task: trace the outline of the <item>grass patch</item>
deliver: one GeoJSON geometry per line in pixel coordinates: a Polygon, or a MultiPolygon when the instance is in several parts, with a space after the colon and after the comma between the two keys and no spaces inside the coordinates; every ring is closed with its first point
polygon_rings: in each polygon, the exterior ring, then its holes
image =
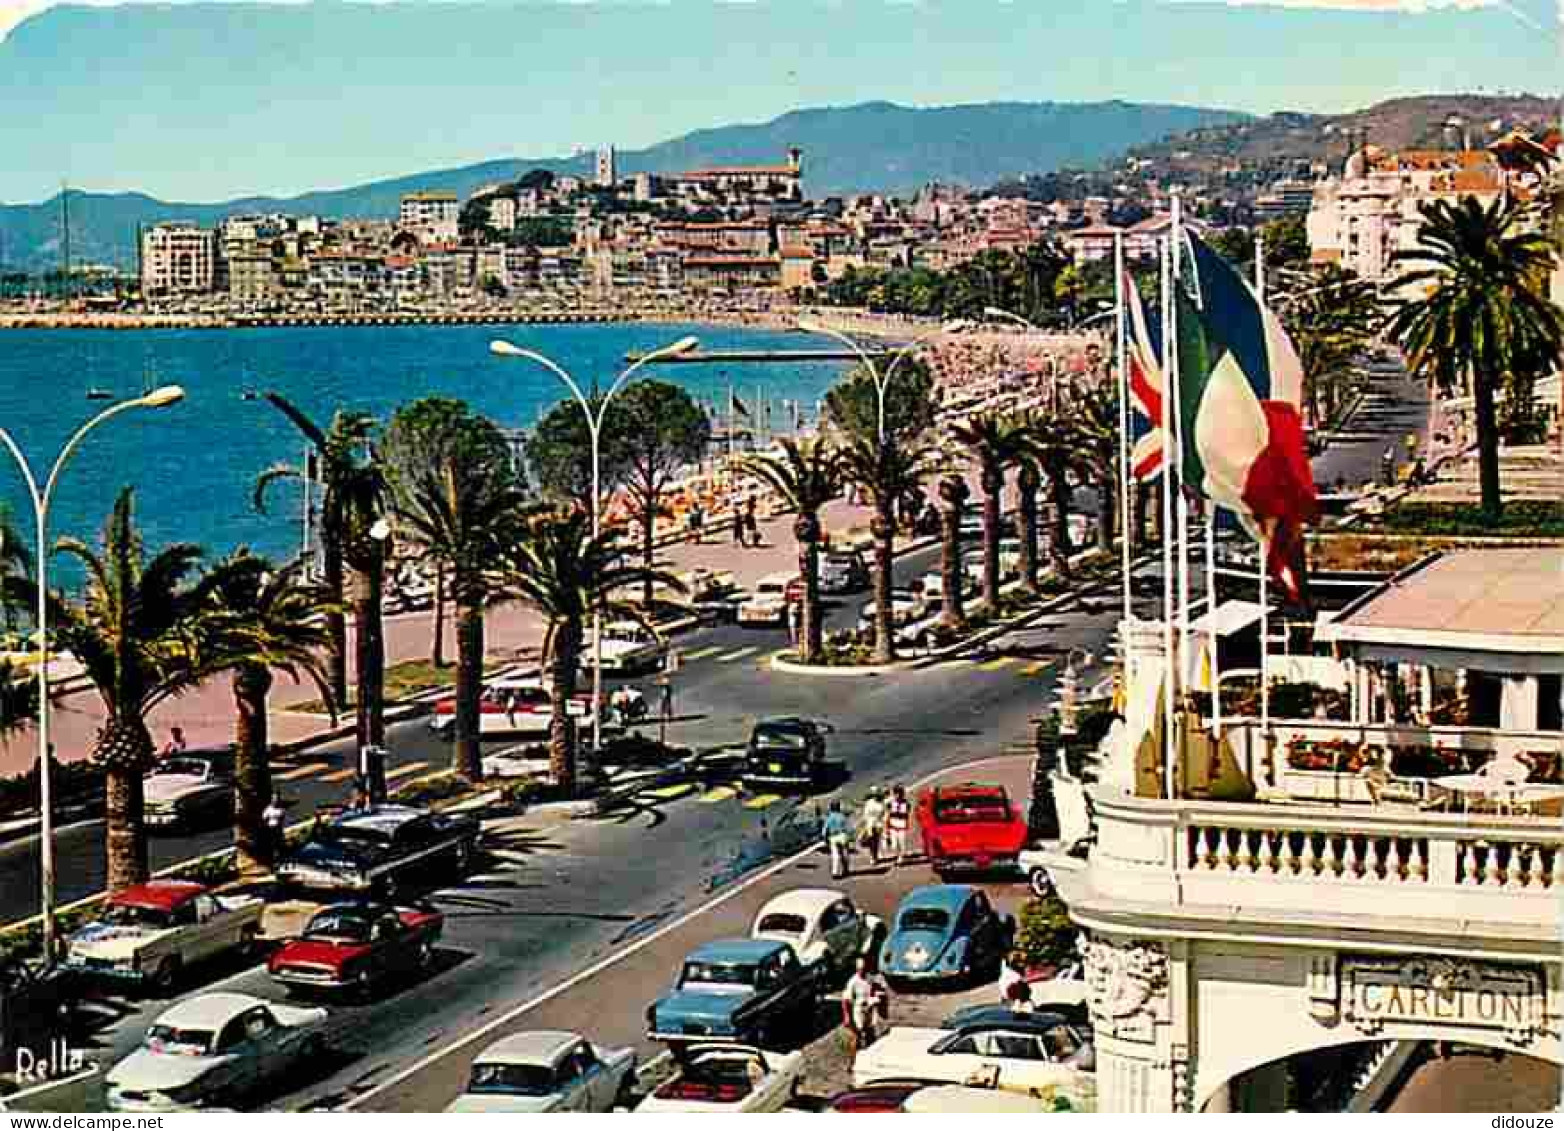
{"type": "MultiPolygon", "coordinates": [[[[403,661],[389,666],[385,673],[384,700],[389,703],[435,688],[454,684],[456,668],[454,664],[436,668],[428,659],[403,661]]],[[[327,708],[323,700],[316,699],[284,708],[294,712],[312,714],[327,714],[327,708]]],[[[485,677],[512,664],[491,662],[484,665],[485,677]]],[[[356,705],[355,688],[350,685],[348,699],[339,712],[343,713],[356,705]]]]}
{"type": "Polygon", "coordinates": [[[1506,501],[1500,519],[1494,522],[1474,503],[1404,502],[1371,521],[1371,527],[1393,533],[1485,537],[1564,537],[1564,501],[1534,500],[1506,501]]]}

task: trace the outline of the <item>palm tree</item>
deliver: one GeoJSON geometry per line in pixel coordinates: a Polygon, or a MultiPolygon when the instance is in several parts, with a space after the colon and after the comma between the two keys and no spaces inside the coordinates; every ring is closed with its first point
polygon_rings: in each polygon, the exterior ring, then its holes
{"type": "Polygon", "coordinates": [[[798,441],[782,439],[780,456],[754,455],[740,461],[739,470],[773,489],[796,515],[794,533],[798,546],[800,575],[803,579],[802,630],[797,646],[799,658],[806,664],[819,663],[822,646],[822,624],[819,587],[819,545],[822,535],[819,511],[842,492],[843,476],[840,457],[827,439],[798,441]]]}
{"type": "Polygon", "coordinates": [[[1293,300],[1281,295],[1278,300],[1285,325],[1297,348],[1304,378],[1304,403],[1307,421],[1316,428],[1333,417],[1346,386],[1354,378],[1356,358],[1372,339],[1381,318],[1375,287],[1335,264],[1317,270],[1303,292],[1293,300]]]}
{"type": "Polygon", "coordinates": [[[938,490],[943,506],[941,512],[941,621],[948,628],[958,628],[964,623],[964,596],[961,563],[961,520],[970,491],[965,477],[956,470],[952,470],[939,480],[938,490]]]}
{"type": "Polygon", "coordinates": [[[1097,548],[1106,553],[1112,550],[1117,515],[1120,509],[1121,465],[1118,395],[1106,374],[1099,374],[1099,379],[1081,388],[1077,394],[1076,409],[1071,418],[1081,458],[1090,469],[1099,504],[1096,527],[1097,548]]]}
{"type": "Polygon", "coordinates": [[[253,506],[264,514],[267,489],[278,480],[306,478],[319,483],[321,491],[319,537],[321,546],[323,582],[330,595],[334,611],[327,614],[328,638],[328,665],[333,693],[339,705],[348,702],[347,657],[345,554],[351,527],[361,525],[354,513],[373,440],[376,421],[364,413],[337,412],[327,430],[319,426],[283,396],[269,392],[263,395],[296,427],[310,445],[310,457],[305,468],[290,464],[278,464],[261,473],[254,487],[253,506]]]}
{"type": "Polygon", "coordinates": [[[486,604],[496,587],[491,567],[518,530],[527,500],[515,473],[508,445],[496,427],[460,402],[430,398],[400,409],[388,429],[385,446],[395,512],[400,529],[448,571],[451,596],[457,610],[457,646],[455,736],[451,769],[471,782],[481,779],[480,725],[486,604]]]}
{"type": "Polygon", "coordinates": [[[1069,575],[1069,509],[1072,493],[1070,478],[1073,474],[1090,471],[1090,465],[1083,452],[1073,416],[1074,408],[1055,400],[1049,407],[1029,414],[1026,422],[1027,454],[1035,464],[1049,493],[1052,526],[1049,539],[1051,565],[1058,576],[1069,575]]]}
{"type": "Polygon", "coordinates": [[[208,575],[214,603],[209,631],[200,640],[209,653],[202,667],[230,669],[236,709],[234,843],[241,875],[263,870],[273,862],[272,846],[264,828],[264,812],[273,799],[266,701],[278,670],[298,682],[303,675],[315,685],[335,719],[336,705],[326,659],[329,633],[322,615],[332,609],[328,590],[308,582],[303,559],[279,566],[242,548],[224,560],[208,575]]]}
{"type": "Polygon", "coordinates": [[[505,591],[535,609],[548,623],[542,654],[549,677],[551,709],[549,736],[550,769],[555,785],[567,794],[575,793],[578,781],[578,747],[575,721],[567,709],[575,693],[587,618],[596,610],[642,621],[646,614],[640,606],[614,597],[617,592],[648,579],[682,593],[684,584],[670,574],[629,562],[627,551],[607,529],[593,538],[590,516],[580,508],[534,513],[522,525],[518,537],[496,564],[505,591]]]}
{"type": "Polygon", "coordinates": [[[883,443],[870,439],[852,438],[840,449],[844,476],[867,492],[873,504],[871,532],[875,540],[875,563],[873,572],[875,615],[874,630],[876,663],[887,664],[896,660],[892,600],[893,547],[897,504],[910,493],[919,490],[928,471],[929,446],[920,439],[916,442],[889,440],[883,443]]]}
{"type": "Polygon", "coordinates": [[[87,573],[87,586],[80,605],[51,597],[55,641],[80,661],[106,708],[106,720],[96,739],[94,755],[106,774],[107,888],[112,892],[145,880],[148,871],[141,776],[153,757],[153,744],[145,719],[158,704],[193,688],[212,671],[202,665],[203,641],[211,634],[212,604],[209,583],[196,577],[203,550],[186,542],[167,545],[148,559],[133,521],[133,490],[122,490],[104,527],[98,552],[77,539],[60,539],[56,549],[78,559],[87,573]]]}
{"type": "Polygon", "coordinates": [[[1400,274],[1389,286],[1401,297],[1388,324],[1388,333],[1399,341],[1414,371],[1445,387],[1460,387],[1470,380],[1478,442],[1482,511],[1493,522],[1502,516],[1496,393],[1501,384],[1510,383],[1512,398],[1523,393],[1528,401],[1531,381],[1551,370],[1564,347],[1564,315],[1543,293],[1544,280],[1556,260],[1546,234],[1529,226],[1527,212],[1517,204],[1501,201],[1486,205],[1468,196],[1456,202],[1438,200],[1419,205],[1418,247],[1394,258],[1418,265],[1400,274]]]}
{"type": "Polygon", "coordinates": [[[982,413],[952,428],[952,437],[957,444],[966,449],[979,471],[982,495],[983,537],[983,600],[991,614],[998,610],[1000,580],[999,551],[1001,516],[1001,498],[1006,470],[1022,458],[1029,440],[1024,422],[1017,418],[993,413],[982,413]]]}

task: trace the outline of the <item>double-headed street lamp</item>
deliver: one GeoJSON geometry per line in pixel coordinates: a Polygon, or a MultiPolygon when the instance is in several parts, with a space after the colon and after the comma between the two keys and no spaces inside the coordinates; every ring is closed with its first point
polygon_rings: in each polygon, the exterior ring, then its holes
{"type": "Polygon", "coordinates": [[[55,955],[54,899],[55,893],[51,767],[49,728],[47,537],[48,508],[60,476],[71,456],[89,432],[112,417],[135,408],[162,408],[184,399],[184,390],[178,385],[166,385],[134,399],[116,403],[84,423],[68,440],[54,462],[41,490],[26,457],[8,431],[0,427],[0,440],[15,459],[28,490],[35,511],[36,555],[36,624],[38,692],[37,736],[41,821],[40,832],[42,939],[46,965],[53,963],[55,955]]]}
{"type": "MultiPolygon", "coordinates": [[[[610,403],[641,367],[653,362],[689,353],[698,347],[699,341],[695,336],[688,336],[643,355],[623,371],[601,398],[589,397],[580,384],[560,365],[541,353],[501,340],[490,341],[490,352],[498,356],[532,361],[548,370],[567,387],[583,411],[589,432],[592,472],[591,518],[593,539],[597,539],[600,530],[601,486],[601,432],[610,403]]],[[[593,615],[593,751],[595,759],[601,750],[602,687],[601,651],[602,635],[602,608],[596,604],[593,615]]]]}
{"type": "Polygon", "coordinates": [[[797,328],[802,331],[830,337],[845,344],[860,360],[874,382],[877,398],[877,441],[883,445],[885,440],[886,391],[890,381],[903,361],[914,354],[922,344],[944,334],[960,332],[971,324],[965,320],[956,320],[936,327],[916,337],[895,351],[895,355],[883,375],[870,354],[854,339],[835,328],[809,321],[798,321],[797,328]]]}

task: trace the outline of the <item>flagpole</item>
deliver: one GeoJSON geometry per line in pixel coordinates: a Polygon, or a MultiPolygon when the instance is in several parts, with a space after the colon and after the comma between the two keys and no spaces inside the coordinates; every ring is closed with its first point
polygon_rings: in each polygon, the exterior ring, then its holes
{"type": "Polygon", "coordinates": [[[1176,463],[1171,434],[1171,414],[1172,390],[1169,381],[1172,340],[1170,329],[1171,298],[1170,251],[1171,239],[1165,237],[1161,243],[1159,270],[1163,359],[1163,378],[1160,402],[1161,443],[1163,448],[1160,520],[1163,584],[1163,638],[1165,669],[1163,677],[1164,755],[1165,794],[1169,800],[1175,797],[1174,732],[1175,727],[1174,694],[1176,667],[1173,632],[1174,605],[1172,544],[1173,512],[1171,482],[1176,463]]]}
{"type": "Polygon", "coordinates": [[[1130,497],[1131,489],[1129,446],[1128,391],[1125,303],[1124,256],[1122,232],[1116,232],[1115,237],[1116,349],[1118,372],[1119,448],[1119,464],[1123,617],[1127,621],[1133,618],[1131,575],[1131,528],[1130,497]]]}
{"type": "MultiPolygon", "coordinates": [[[[1178,652],[1180,665],[1190,663],[1190,609],[1191,593],[1189,504],[1183,476],[1185,448],[1184,423],[1182,410],[1180,361],[1178,347],[1178,311],[1175,303],[1170,314],[1171,339],[1174,343],[1169,381],[1175,407],[1176,444],[1179,475],[1179,489],[1176,496],[1178,508],[1178,564],[1179,620],[1178,652]]],[[[1174,287],[1178,287],[1181,277],[1182,203],[1180,194],[1174,191],[1171,195],[1171,222],[1172,244],[1171,268],[1174,287]]],[[[1182,687],[1185,672],[1180,666],[1180,682],[1182,687]]]]}
{"type": "Polygon", "coordinates": [[[1222,714],[1220,700],[1219,633],[1216,614],[1217,606],[1217,591],[1215,571],[1215,531],[1217,512],[1214,501],[1208,500],[1205,509],[1206,517],[1205,540],[1205,574],[1207,603],[1208,643],[1211,677],[1212,726],[1214,736],[1220,740],[1222,732],[1222,714]]]}
{"type": "MultiPolygon", "coordinates": [[[[1271,731],[1268,667],[1269,622],[1268,573],[1268,547],[1264,528],[1261,527],[1257,547],[1258,589],[1260,608],[1260,696],[1262,733],[1268,751],[1271,731]]],[[[1262,310],[1266,300],[1265,259],[1265,240],[1262,229],[1256,233],[1255,258],[1255,279],[1256,295],[1262,310]]]]}

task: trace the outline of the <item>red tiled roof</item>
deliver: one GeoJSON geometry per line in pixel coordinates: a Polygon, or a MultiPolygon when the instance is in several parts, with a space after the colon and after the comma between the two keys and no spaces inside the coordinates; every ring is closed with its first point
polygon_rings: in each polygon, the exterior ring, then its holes
{"type": "Polygon", "coordinates": [[[793,176],[797,174],[790,166],[782,165],[780,166],[748,166],[712,167],[690,171],[682,175],[684,179],[707,179],[725,176],[745,175],[750,176],[793,176]]]}

